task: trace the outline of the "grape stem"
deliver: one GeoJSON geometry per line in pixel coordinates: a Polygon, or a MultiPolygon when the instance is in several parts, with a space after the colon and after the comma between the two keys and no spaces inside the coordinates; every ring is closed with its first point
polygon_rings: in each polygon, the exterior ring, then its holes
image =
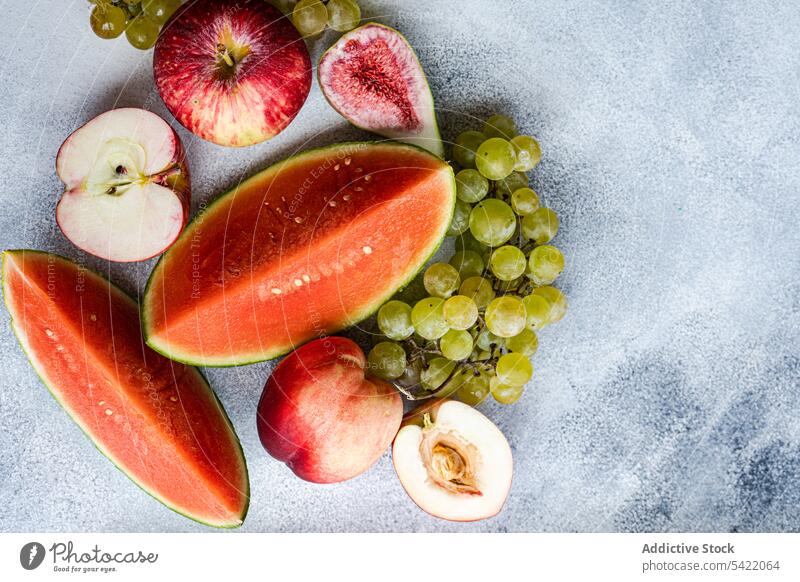
{"type": "MultiPolygon", "coordinates": [[[[403,385],[396,381],[391,384],[409,400],[414,401],[428,399],[433,397],[459,373],[466,368],[471,370],[473,374],[478,374],[481,368],[495,368],[499,357],[493,357],[488,359],[472,361],[470,360],[460,360],[447,377],[435,390],[431,391],[426,388],[419,383],[409,386],[403,385]]],[[[442,355],[440,351],[419,346],[412,338],[408,338],[405,343],[413,348],[410,351],[409,361],[413,363],[421,359],[424,367],[428,367],[427,355],[442,355]]],[[[491,352],[494,356],[495,348],[491,352]]]]}

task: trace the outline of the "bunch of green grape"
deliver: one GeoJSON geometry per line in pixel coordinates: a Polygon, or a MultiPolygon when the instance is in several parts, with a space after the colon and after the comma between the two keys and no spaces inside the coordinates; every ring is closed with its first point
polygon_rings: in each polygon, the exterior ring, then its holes
{"type": "Polygon", "coordinates": [[[183,0],[88,0],[93,5],[90,16],[90,26],[97,36],[106,39],[112,39],[119,36],[124,32],[129,43],[136,48],[146,50],[153,46],[163,25],[167,20],[181,5],[183,0]]]}
{"type": "MultiPolygon", "coordinates": [[[[361,19],[361,10],[356,0],[328,0],[326,4],[319,0],[299,0],[291,10],[291,17],[293,23],[303,37],[312,37],[322,33],[327,26],[338,32],[346,32],[356,27],[361,19]]],[[[284,11],[288,12],[288,6],[280,6],[284,11]]],[[[289,3],[284,1],[280,3],[285,5],[289,3]]]]}
{"type": "Polygon", "coordinates": [[[367,356],[371,373],[396,384],[409,398],[451,397],[476,406],[490,394],[503,405],[517,402],[534,372],[530,359],[538,348],[537,331],[562,319],[568,306],[565,296],[552,285],[564,268],[564,255],[551,242],[558,232],[559,220],[554,210],[541,206],[537,193],[529,185],[527,173],[541,161],[541,149],[535,138],[518,134],[513,120],[498,114],[487,119],[482,131],[467,131],[456,137],[453,153],[458,197],[448,235],[457,237],[454,254],[447,263],[440,262],[429,265],[421,278],[426,296],[415,301],[413,284],[379,309],[377,321],[382,336],[367,356]]]}

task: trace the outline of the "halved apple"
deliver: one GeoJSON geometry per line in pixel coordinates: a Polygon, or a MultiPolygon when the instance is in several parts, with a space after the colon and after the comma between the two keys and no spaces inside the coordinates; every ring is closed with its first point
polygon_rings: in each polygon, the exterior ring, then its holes
{"type": "Polygon", "coordinates": [[[56,208],[56,220],[63,233],[76,246],[98,257],[121,262],[141,261],[161,253],[174,242],[188,221],[190,194],[190,182],[182,145],[176,132],[156,114],[138,108],[119,108],[99,115],[71,134],[60,148],[56,162],[56,171],[66,188],[56,208]]]}
{"type": "Polygon", "coordinates": [[[393,446],[393,462],[398,476],[406,492],[419,507],[434,516],[453,521],[474,521],[494,516],[502,509],[509,492],[512,480],[513,464],[510,447],[504,435],[488,418],[470,406],[457,401],[436,401],[422,415],[422,427],[418,421],[421,415],[413,413],[396,437],[393,446]]]}

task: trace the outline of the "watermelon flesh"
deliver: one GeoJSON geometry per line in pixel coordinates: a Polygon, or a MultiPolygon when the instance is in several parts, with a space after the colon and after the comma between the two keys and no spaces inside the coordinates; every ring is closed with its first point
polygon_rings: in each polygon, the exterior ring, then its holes
{"type": "Polygon", "coordinates": [[[237,437],[223,409],[201,374],[194,368],[168,360],[145,346],[140,329],[137,303],[105,279],[59,256],[27,250],[3,252],[3,293],[18,340],[48,389],[103,454],[142,488],[170,508],[193,519],[217,527],[235,527],[242,524],[249,500],[249,484],[245,462],[237,437]]]}
{"type": "Polygon", "coordinates": [[[148,345],[175,360],[206,366],[238,365],[278,357],[311,339],[348,327],[370,315],[425,264],[441,243],[451,219],[455,198],[454,176],[448,164],[418,147],[395,143],[345,143],[305,152],[260,172],[216,200],[192,223],[154,268],[143,299],[143,326],[148,345]]]}

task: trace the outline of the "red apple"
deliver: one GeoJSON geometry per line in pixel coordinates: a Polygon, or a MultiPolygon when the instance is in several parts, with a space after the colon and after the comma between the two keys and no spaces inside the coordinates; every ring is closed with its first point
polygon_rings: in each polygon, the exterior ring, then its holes
{"type": "Polygon", "coordinates": [[[328,337],[313,341],[297,349],[279,363],[267,382],[258,407],[257,426],[262,444],[273,457],[286,463],[300,478],[317,483],[334,483],[353,478],[366,470],[378,460],[396,435],[402,419],[403,409],[400,395],[392,386],[380,380],[365,376],[366,359],[361,349],[353,341],[340,337],[328,337]]]}
{"type": "Polygon", "coordinates": [[[162,252],[174,242],[188,221],[190,194],[190,183],[182,145],[176,132],[156,114],[137,108],[120,108],[103,113],[72,133],[61,146],[56,159],[56,170],[66,189],[56,207],[56,220],[64,235],[78,247],[94,255],[113,261],[128,262],[145,260],[162,252]]]}
{"type": "Polygon", "coordinates": [[[184,4],[165,25],[155,46],[154,59],[154,72],[157,89],[169,110],[187,129],[204,139],[224,146],[247,146],[267,140],[281,132],[297,114],[308,96],[311,84],[311,61],[304,41],[288,19],[265,0],[194,0],[184,4]]]}

